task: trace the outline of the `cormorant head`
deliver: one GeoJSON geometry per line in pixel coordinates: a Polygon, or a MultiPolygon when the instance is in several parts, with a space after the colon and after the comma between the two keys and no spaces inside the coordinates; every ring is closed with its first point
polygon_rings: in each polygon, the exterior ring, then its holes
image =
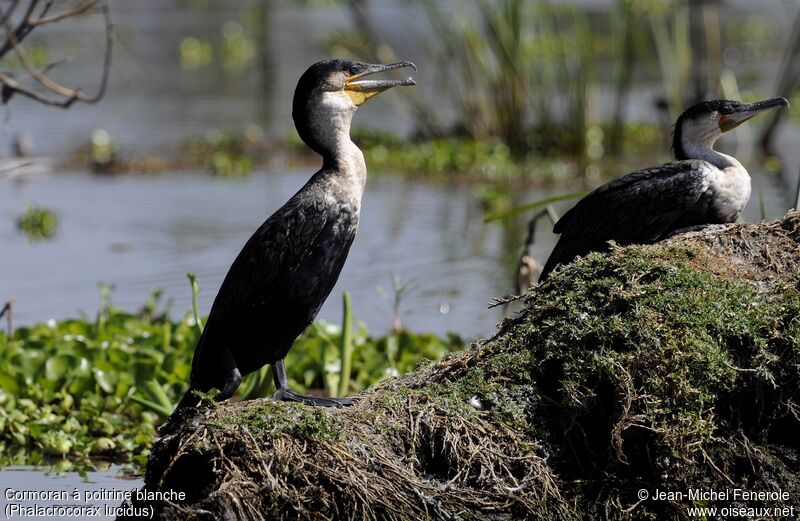
{"type": "Polygon", "coordinates": [[[299,80],[294,95],[292,115],[298,132],[303,140],[313,149],[324,156],[330,149],[337,136],[343,133],[349,134],[350,121],[355,110],[368,99],[392,87],[416,85],[411,77],[400,80],[368,80],[366,76],[395,69],[409,67],[416,70],[416,65],[407,61],[387,65],[377,64],[370,64],[347,60],[336,59],[318,62],[308,68],[299,80]]]}
{"type": "Polygon", "coordinates": [[[689,159],[686,153],[687,148],[694,147],[704,147],[711,148],[716,141],[724,133],[738,126],[753,117],[762,112],[775,107],[788,106],[788,102],[785,98],[779,97],[750,104],[727,100],[717,100],[701,102],[690,107],[681,114],[676,122],[673,137],[673,148],[677,160],[689,159]]]}

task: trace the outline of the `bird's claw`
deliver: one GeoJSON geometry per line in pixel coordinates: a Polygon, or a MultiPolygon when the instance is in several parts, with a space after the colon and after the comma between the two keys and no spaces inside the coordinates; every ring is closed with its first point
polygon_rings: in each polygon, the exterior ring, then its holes
{"type": "Polygon", "coordinates": [[[285,401],[301,403],[307,405],[326,407],[341,407],[354,405],[356,401],[346,398],[340,398],[322,397],[303,395],[286,388],[276,390],[272,397],[272,401],[285,401]]]}

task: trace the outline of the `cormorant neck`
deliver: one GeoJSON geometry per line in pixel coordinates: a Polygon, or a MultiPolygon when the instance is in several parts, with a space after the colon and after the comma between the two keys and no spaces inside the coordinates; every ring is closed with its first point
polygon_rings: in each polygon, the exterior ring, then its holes
{"type": "Polygon", "coordinates": [[[739,165],[738,161],[732,157],[717,151],[713,148],[715,143],[722,135],[717,122],[710,118],[706,118],[698,120],[685,120],[682,116],[677,122],[673,140],[673,144],[676,160],[686,160],[691,159],[704,160],[721,169],[739,165]]]}
{"type": "Polygon", "coordinates": [[[353,115],[357,108],[349,99],[346,94],[337,92],[326,92],[320,95],[309,98],[300,103],[295,98],[295,107],[293,111],[293,118],[298,132],[302,140],[313,150],[322,156],[326,167],[331,167],[350,158],[356,150],[361,153],[350,138],[350,128],[353,115]]]}
{"type": "Polygon", "coordinates": [[[726,154],[717,151],[712,148],[716,139],[705,142],[684,139],[682,144],[676,150],[676,159],[680,160],[691,159],[704,160],[720,169],[724,169],[733,166],[739,166],[740,164],[736,159],[726,154]]]}

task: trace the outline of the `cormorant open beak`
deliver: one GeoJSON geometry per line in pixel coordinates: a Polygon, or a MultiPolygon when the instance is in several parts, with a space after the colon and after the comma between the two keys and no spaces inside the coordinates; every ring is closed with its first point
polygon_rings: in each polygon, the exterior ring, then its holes
{"type": "Polygon", "coordinates": [[[719,121],[719,127],[722,132],[726,132],[740,125],[751,118],[769,109],[777,107],[789,107],[789,102],[784,97],[778,97],[751,104],[742,104],[734,113],[722,115],[719,121]]]}
{"type": "Polygon", "coordinates": [[[380,64],[370,65],[363,71],[348,78],[344,87],[344,92],[348,94],[355,105],[360,106],[369,98],[383,91],[396,86],[411,86],[416,85],[415,81],[410,77],[400,80],[370,80],[360,79],[366,76],[381,72],[402,68],[409,67],[416,71],[416,66],[411,62],[406,61],[397,63],[385,65],[380,64]]]}

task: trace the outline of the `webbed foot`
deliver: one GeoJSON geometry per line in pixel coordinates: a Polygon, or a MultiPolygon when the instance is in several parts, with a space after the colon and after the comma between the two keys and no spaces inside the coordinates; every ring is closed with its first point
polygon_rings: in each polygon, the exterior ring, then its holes
{"type": "Polygon", "coordinates": [[[340,407],[353,405],[355,401],[351,399],[343,398],[337,398],[310,396],[297,393],[288,388],[279,388],[272,396],[272,400],[277,401],[285,401],[302,403],[306,405],[325,407],[340,407]]]}

